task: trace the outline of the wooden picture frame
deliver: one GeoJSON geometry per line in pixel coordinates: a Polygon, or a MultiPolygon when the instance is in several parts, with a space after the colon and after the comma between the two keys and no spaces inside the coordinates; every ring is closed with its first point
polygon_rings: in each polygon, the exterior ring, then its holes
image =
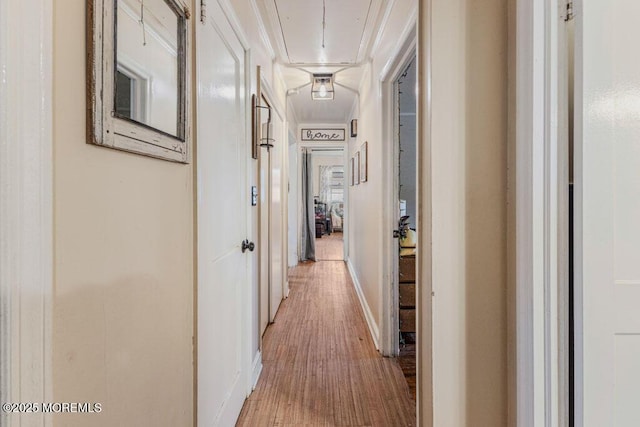
{"type": "Polygon", "coordinates": [[[357,119],[352,119],[350,123],[350,136],[353,137],[357,137],[357,119]]]}
{"type": "Polygon", "coordinates": [[[354,162],[354,176],[355,174],[354,182],[355,186],[360,184],[360,153],[359,151],[355,153],[354,162]]]}
{"type": "MultiPolygon", "coordinates": [[[[139,12],[122,0],[90,0],[87,7],[87,142],[93,144],[166,160],[188,164],[191,135],[191,70],[192,56],[191,49],[192,21],[189,10],[176,0],[164,0],[164,4],[175,14],[177,26],[176,58],[177,74],[176,86],[177,96],[175,133],[155,127],[141,118],[148,113],[145,106],[139,117],[124,115],[118,111],[119,106],[116,102],[117,83],[127,71],[127,64],[119,62],[117,32],[118,7],[129,7],[129,14],[139,12]]],[[[142,75],[140,82],[136,80],[136,86],[141,82],[152,82],[154,75],[142,75]]],[[[140,94],[139,102],[146,104],[148,100],[140,94]]],[[[141,94],[150,93],[151,88],[139,91],[141,94]]],[[[127,56],[122,55],[123,62],[127,56]]]]}
{"type": "Polygon", "coordinates": [[[350,186],[354,186],[355,182],[355,162],[354,157],[351,157],[350,160],[350,168],[349,175],[350,181],[349,179],[350,186]]]}
{"type": "Polygon", "coordinates": [[[360,156],[360,168],[359,166],[360,174],[360,181],[364,183],[368,181],[368,142],[366,141],[361,145],[360,156]]]}

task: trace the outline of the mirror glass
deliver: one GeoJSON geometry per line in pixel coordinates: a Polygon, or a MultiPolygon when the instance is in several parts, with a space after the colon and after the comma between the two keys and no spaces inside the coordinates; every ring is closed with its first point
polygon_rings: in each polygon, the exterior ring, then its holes
{"type": "Polygon", "coordinates": [[[117,0],[115,40],[116,48],[115,103],[115,113],[117,117],[138,122],[176,137],[181,137],[179,130],[180,86],[180,38],[181,18],[168,0],[117,0]]]}

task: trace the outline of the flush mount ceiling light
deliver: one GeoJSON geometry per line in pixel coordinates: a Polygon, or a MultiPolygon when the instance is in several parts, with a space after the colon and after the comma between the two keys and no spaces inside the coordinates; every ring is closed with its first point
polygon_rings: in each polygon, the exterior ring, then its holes
{"type": "Polygon", "coordinates": [[[334,88],[333,81],[334,77],[333,74],[313,74],[313,80],[311,94],[313,100],[334,100],[334,88]]]}

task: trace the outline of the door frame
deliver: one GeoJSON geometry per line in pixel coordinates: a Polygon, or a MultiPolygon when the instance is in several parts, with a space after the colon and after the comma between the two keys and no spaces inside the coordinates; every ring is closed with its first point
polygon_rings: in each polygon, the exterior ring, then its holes
{"type": "MultiPolygon", "coordinates": [[[[397,81],[403,71],[415,57],[417,66],[417,35],[415,29],[406,36],[383,75],[381,79],[382,93],[383,123],[383,139],[394,143],[383,145],[383,198],[384,202],[383,211],[383,272],[382,327],[380,341],[380,350],[384,356],[394,356],[398,354],[399,341],[398,332],[399,310],[398,306],[399,290],[398,274],[399,270],[398,259],[398,240],[392,236],[393,230],[398,227],[398,213],[395,207],[399,198],[399,163],[399,140],[398,136],[399,124],[397,106],[398,99],[397,92],[397,81]]],[[[418,116],[416,112],[416,144],[417,138],[418,116]]],[[[421,164],[420,159],[416,158],[417,165],[421,164]]],[[[416,218],[417,225],[420,219],[416,218]]]]}
{"type": "MultiPolygon", "coordinates": [[[[259,103],[264,98],[270,108],[281,121],[282,125],[281,134],[278,139],[276,135],[276,143],[281,142],[283,151],[281,183],[281,197],[283,209],[283,215],[280,219],[283,232],[283,250],[281,256],[283,260],[283,274],[282,289],[283,301],[289,294],[288,279],[288,234],[286,225],[288,221],[288,193],[284,184],[288,182],[288,122],[284,113],[285,109],[281,104],[268,83],[260,73],[259,77],[260,81],[257,96],[259,103]]],[[[271,213],[272,187],[270,184],[267,193],[268,207],[259,206],[259,219],[267,212],[269,225],[267,231],[263,230],[258,220],[259,237],[257,246],[261,248],[261,240],[266,238],[268,245],[270,244],[273,220],[271,213]]],[[[277,310],[272,313],[271,301],[272,275],[272,260],[270,246],[267,264],[268,286],[268,301],[267,326],[272,323],[272,314],[274,321],[277,310]]],[[[261,319],[262,289],[263,284],[259,283],[259,293],[258,297],[259,319],[261,319]]],[[[269,183],[271,184],[272,163],[270,151],[268,168],[270,173],[269,183]]],[[[260,335],[260,348],[262,348],[262,339],[263,331],[259,331],[260,335]]],[[[259,194],[263,184],[259,181],[259,194]]],[[[261,270],[265,267],[260,265],[261,270]]]]}
{"type": "MultiPolygon", "coordinates": [[[[227,0],[215,0],[218,5],[224,13],[224,19],[228,22],[243,50],[244,56],[244,93],[245,107],[244,111],[245,135],[245,144],[244,155],[246,160],[245,169],[246,180],[245,199],[247,203],[251,200],[250,177],[250,171],[252,167],[251,108],[251,95],[252,83],[251,79],[252,73],[251,51],[249,40],[232,5],[227,0]]],[[[246,396],[250,395],[257,380],[257,374],[262,370],[261,351],[261,346],[255,355],[251,353],[253,339],[252,334],[252,322],[254,314],[250,304],[242,304],[241,320],[242,350],[241,361],[243,368],[243,383],[246,396]]],[[[194,170],[194,227],[196,255],[194,266],[194,334],[195,340],[193,352],[194,356],[194,365],[193,376],[194,380],[193,413],[194,423],[197,423],[198,411],[198,366],[200,362],[197,357],[198,351],[198,313],[197,309],[198,305],[197,241],[198,237],[197,218],[198,191],[197,186],[197,136],[196,143],[194,147],[192,161],[195,165],[194,170]]],[[[247,286],[242,291],[244,301],[250,301],[253,287],[253,269],[251,261],[247,261],[247,286]]],[[[194,115],[193,132],[197,134],[197,67],[194,67],[192,76],[194,80],[192,95],[194,99],[193,105],[196,111],[194,115]]],[[[246,209],[246,219],[247,235],[252,231],[252,222],[251,205],[246,209]]],[[[194,40],[197,47],[198,30],[203,22],[199,19],[194,28],[194,40]]],[[[198,61],[197,52],[194,56],[194,60],[198,61]]],[[[205,6],[201,4],[197,8],[205,6]]],[[[201,17],[200,12],[196,16],[201,17]]]]}
{"type": "Polygon", "coordinates": [[[509,205],[509,283],[516,283],[509,298],[509,324],[515,324],[515,330],[509,330],[510,340],[516,344],[509,349],[509,424],[522,426],[545,425],[568,425],[569,410],[568,403],[569,381],[568,353],[569,347],[568,324],[569,207],[568,186],[568,108],[567,49],[564,18],[566,3],[562,0],[537,1],[517,0],[515,12],[511,17],[511,29],[515,28],[515,45],[510,37],[509,56],[511,98],[509,107],[510,139],[515,140],[509,151],[510,174],[509,205]]]}
{"type": "MultiPolygon", "coordinates": [[[[0,402],[46,402],[52,400],[53,390],[52,353],[52,304],[54,289],[54,225],[53,86],[54,17],[52,0],[11,0],[0,2],[0,69],[4,70],[4,79],[0,79],[0,150],[0,232],[3,248],[0,252],[0,352],[0,402]],[[19,37],[29,28],[29,37],[19,37]]],[[[34,424],[50,425],[51,417],[41,413],[30,416],[34,424]]],[[[18,420],[3,412],[0,416],[0,425],[18,420]]]]}
{"type": "MultiPolygon", "coordinates": [[[[343,261],[347,262],[348,252],[348,241],[347,239],[349,227],[349,209],[348,172],[350,174],[348,142],[335,143],[325,142],[297,142],[296,151],[298,157],[297,178],[299,184],[302,180],[302,167],[301,150],[305,148],[314,149],[331,149],[343,151],[343,163],[345,174],[344,184],[343,218],[343,261]],[[345,222],[344,217],[348,218],[345,222]]],[[[297,216],[298,214],[298,228],[302,227],[305,220],[304,215],[303,206],[304,200],[298,196],[297,216]]],[[[301,253],[301,237],[302,233],[298,232],[297,244],[299,249],[299,253],[301,253]]],[[[319,125],[313,124],[314,126],[323,127],[324,125],[319,125]]]]}

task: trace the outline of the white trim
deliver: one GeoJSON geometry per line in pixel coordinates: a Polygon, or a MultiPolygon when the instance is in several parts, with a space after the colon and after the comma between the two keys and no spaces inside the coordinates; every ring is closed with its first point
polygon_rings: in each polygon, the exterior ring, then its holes
{"type": "Polygon", "coordinates": [[[376,349],[380,349],[379,340],[379,329],[376,323],[373,315],[364,295],[356,272],[352,264],[351,259],[348,259],[346,263],[354,285],[357,294],[363,310],[365,317],[370,333],[375,345],[376,349]]]}
{"type": "MultiPolygon", "coordinates": [[[[46,402],[52,400],[52,328],[53,258],[53,84],[53,0],[8,0],[0,3],[0,236],[0,315],[2,328],[0,332],[1,365],[0,374],[1,402],[46,402]]],[[[0,425],[15,425],[51,425],[51,418],[40,413],[25,418],[12,417],[0,412],[0,425]]]]}
{"type": "MultiPolygon", "coordinates": [[[[382,16],[379,20],[377,25],[378,31],[371,47],[370,53],[376,52],[381,42],[383,37],[384,31],[387,25],[394,7],[396,0],[388,0],[386,7],[382,16]]],[[[370,57],[369,61],[372,59],[370,57]]]]}
{"type": "Polygon", "coordinates": [[[262,355],[260,350],[258,350],[253,361],[252,368],[251,380],[249,394],[256,388],[259,379],[262,372],[263,367],[262,360],[262,355]]]}
{"type": "Polygon", "coordinates": [[[541,141],[544,133],[544,32],[541,28],[544,24],[544,6],[542,2],[531,2],[527,0],[518,0],[517,11],[517,46],[516,71],[517,75],[516,100],[518,114],[516,120],[516,289],[516,313],[517,329],[516,356],[517,394],[516,400],[517,414],[517,425],[521,427],[543,425],[544,416],[544,306],[542,277],[543,267],[543,243],[540,239],[544,214],[543,176],[541,170],[544,166],[543,153],[541,141]]]}
{"type": "MultiPolygon", "coordinates": [[[[379,24],[380,12],[383,5],[383,0],[371,0],[370,3],[368,14],[363,31],[361,41],[356,58],[356,63],[362,62],[366,56],[372,54],[368,49],[373,42],[373,36],[375,33],[376,29],[383,30],[382,26],[379,24]]],[[[393,1],[389,2],[393,4],[393,1]]]]}
{"type": "Polygon", "coordinates": [[[617,286],[636,286],[640,285],[640,280],[636,279],[637,280],[615,280],[614,283],[617,286]]]}
{"type": "Polygon", "coordinates": [[[399,66],[399,58],[404,54],[405,58],[409,53],[410,48],[407,45],[413,45],[414,51],[417,44],[417,24],[418,6],[416,2],[408,20],[395,46],[389,59],[385,64],[380,73],[379,77],[380,81],[385,81],[390,79],[390,74],[395,75],[397,74],[397,69],[399,66]]]}
{"type": "Polygon", "coordinates": [[[262,28],[264,28],[264,32],[269,42],[266,47],[270,48],[269,54],[272,54],[272,58],[277,58],[279,62],[286,63],[290,63],[281,29],[275,3],[270,1],[260,2],[263,6],[266,17],[260,12],[260,6],[258,6],[256,0],[251,0],[251,2],[256,4],[254,12],[257,8],[258,26],[261,27],[260,32],[262,37],[262,28]],[[273,42],[269,39],[265,18],[267,19],[273,32],[274,36],[273,42]],[[277,52],[273,43],[274,42],[277,47],[277,52]]]}
{"type": "Polygon", "coordinates": [[[584,281],[584,218],[582,214],[584,210],[584,202],[583,193],[584,183],[582,178],[585,174],[584,165],[584,153],[583,149],[585,116],[584,81],[584,32],[585,18],[581,12],[583,8],[583,1],[577,0],[574,4],[575,24],[574,47],[574,118],[574,148],[572,153],[574,161],[574,225],[574,321],[574,426],[585,426],[585,410],[584,341],[585,337],[584,320],[584,308],[585,296],[583,287],[584,281]]]}
{"type": "MultiPolygon", "coordinates": [[[[415,18],[413,18],[414,26],[398,44],[399,47],[390,59],[381,74],[382,112],[382,133],[384,140],[394,142],[383,146],[383,204],[382,208],[383,252],[383,270],[381,348],[382,355],[391,356],[397,355],[399,340],[397,328],[398,316],[398,256],[397,239],[392,236],[392,230],[396,229],[399,220],[398,215],[394,207],[398,199],[398,140],[397,131],[399,124],[396,117],[396,107],[397,97],[395,93],[397,79],[412,58],[416,58],[417,35],[415,29],[415,18]]],[[[406,27],[411,29],[411,24],[406,27]]],[[[418,165],[421,160],[417,159],[418,165]]]]}
{"type": "MultiPolygon", "coordinates": [[[[221,9],[225,15],[229,23],[240,43],[245,51],[251,50],[251,45],[247,36],[233,7],[229,0],[216,0],[221,9]]],[[[202,4],[199,5],[201,8],[202,4]]]]}
{"type": "Polygon", "coordinates": [[[565,288],[568,254],[566,249],[568,228],[568,185],[565,126],[562,89],[566,84],[559,71],[564,64],[560,47],[560,2],[556,0],[541,2],[518,0],[516,22],[516,200],[515,237],[516,253],[516,417],[518,426],[554,426],[566,424],[567,367],[565,362],[568,337],[562,332],[566,325],[565,288]]]}
{"type": "Polygon", "coordinates": [[[268,34],[263,18],[261,14],[258,6],[255,0],[250,0],[250,4],[256,18],[258,26],[260,37],[266,48],[273,62],[276,58],[276,54],[268,34]]]}

